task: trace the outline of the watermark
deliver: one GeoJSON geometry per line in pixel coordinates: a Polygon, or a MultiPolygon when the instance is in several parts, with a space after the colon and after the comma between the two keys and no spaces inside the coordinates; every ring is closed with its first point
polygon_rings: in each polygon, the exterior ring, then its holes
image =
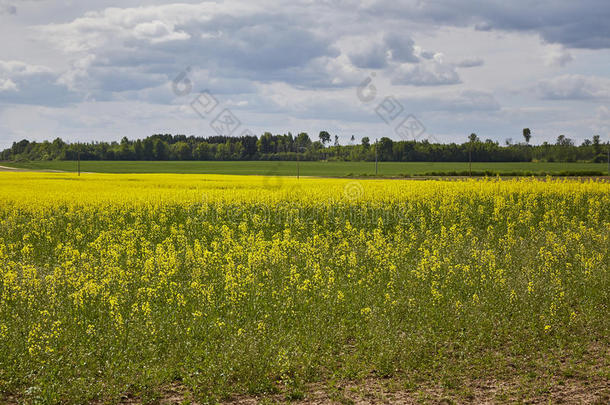
{"type": "Polygon", "coordinates": [[[220,112],[220,113],[209,125],[219,134],[224,134],[228,136],[232,135],[241,125],[241,121],[228,109],[226,108],[220,112]]]}
{"type": "Polygon", "coordinates": [[[184,96],[189,94],[192,90],[192,82],[188,76],[192,68],[187,67],[184,71],[180,72],[178,76],[172,81],[172,89],[175,95],[180,96],[184,96]]]}
{"type": "Polygon", "coordinates": [[[275,226],[279,229],[299,225],[325,224],[329,226],[343,226],[347,222],[361,226],[377,226],[381,223],[386,227],[401,226],[418,220],[409,215],[409,209],[403,204],[396,204],[390,207],[386,206],[381,207],[377,204],[363,200],[356,203],[346,198],[338,200],[333,199],[310,206],[305,206],[298,201],[255,202],[250,204],[206,201],[207,208],[204,215],[206,221],[231,224],[237,224],[245,223],[255,225],[275,226]]]}
{"type": "Polygon", "coordinates": [[[190,105],[193,111],[195,111],[202,119],[206,119],[208,115],[214,110],[219,103],[217,99],[211,94],[206,90],[203,91],[191,101],[190,105]]]}
{"type": "MultiPolygon", "coordinates": [[[[406,112],[404,107],[394,95],[384,97],[373,109],[377,116],[385,123],[393,128],[394,133],[402,139],[408,141],[426,141],[434,143],[441,143],[433,135],[427,134],[425,126],[412,114],[406,112]]],[[[364,79],[356,89],[357,98],[364,104],[368,104],[376,100],[378,92],[377,88],[374,84],[375,72],[364,79]]]]}
{"type": "MultiPolygon", "coordinates": [[[[230,109],[222,106],[217,97],[210,90],[206,89],[194,95],[196,96],[189,102],[190,108],[202,119],[207,121],[210,127],[218,136],[255,136],[253,132],[248,128],[244,128],[241,119],[230,109]]],[[[181,97],[190,95],[193,91],[194,84],[190,77],[192,67],[187,67],[174,78],[171,83],[172,90],[175,95],[181,97]]],[[[281,188],[284,182],[281,172],[281,162],[277,161],[263,174],[262,189],[275,190],[281,188]]],[[[231,216],[235,217],[239,213],[235,213],[231,216]]]]}
{"type": "Polygon", "coordinates": [[[391,125],[392,121],[396,120],[404,110],[404,108],[396,98],[392,96],[389,96],[384,98],[384,99],[375,109],[376,114],[387,124],[391,125]]]}
{"type": "Polygon", "coordinates": [[[425,132],[426,130],[422,123],[414,116],[414,115],[410,114],[401,121],[395,129],[395,131],[401,138],[406,139],[418,140],[425,132]]]}
{"type": "MultiPolygon", "coordinates": [[[[228,108],[220,109],[220,103],[216,96],[206,89],[198,93],[189,104],[192,110],[201,118],[209,122],[209,126],[213,129],[216,134],[220,136],[231,136],[235,134],[242,125],[242,121],[228,108]]],[[[194,84],[190,77],[192,67],[187,67],[174,78],[171,83],[172,90],[175,95],[181,97],[190,95],[193,91],[194,84]]],[[[243,129],[240,134],[253,134],[249,129],[243,129]]]]}
{"type": "Polygon", "coordinates": [[[346,184],[343,191],[344,197],[348,200],[353,201],[361,199],[364,195],[364,189],[361,183],[356,181],[353,181],[346,184]]]}
{"type": "Polygon", "coordinates": [[[263,189],[270,190],[277,190],[281,188],[283,184],[283,176],[280,175],[280,170],[281,170],[280,166],[281,162],[275,161],[265,172],[262,179],[262,185],[263,189]]]}

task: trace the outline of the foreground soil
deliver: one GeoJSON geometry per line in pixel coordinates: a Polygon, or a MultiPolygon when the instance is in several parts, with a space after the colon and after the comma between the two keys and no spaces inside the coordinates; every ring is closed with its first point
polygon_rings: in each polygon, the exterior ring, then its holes
{"type": "MultiPolygon", "coordinates": [[[[417,375],[383,378],[371,376],[350,381],[328,379],[324,382],[290,387],[278,383],[276,392],[262,395],[233,395],[219,402],[223,405],[287,404],[304,405],[340,404],[345,405],[390,404],[508,404],[516,403],[535,404],[610,404],[610,348],[603,342],[588,348],[581,357],[576,358],[567,352],[533,359],[515,358],[508,361],[508,367],[498,366],[493,373],[496,377],[488,378],[480,365],[467,370],[429,375],[417,375]]],[[[146,401],[137,396],[124,396],[120,403],[126,405],[153,403],[161,405],[180,404],[198,405],[203,403],[193,400],[192,393],[177,383],[166,388],[161,395],[146,401]]]]}
{"type": "MultiPolygon", "coordinates": [[[[587,379],[570,378],[551,381],[539,381],[515,380],[511,381],[481,380],[464,382],[458,387],[448,387],[441,384],[434,386],[406,387],[404,383],[390,379],[369,379],[356,383],[352,382],[333,385],[316,384],[307,386],[304,392],[282,393],[265,396],[236,396],[220,403],[226,405],[287,404],[304,405],[349,404],[354,405],[377,404],[465,404],[469,403],[486,404],[520,403],[535,404],[610,404],[610,382],[605,378],[587,379]]],[[[198,402],[190,401],[179,385],[167,390],[164,396],[152,402],[165,405],[174,404],[198,404],[198,402]]],[[[142,404],[141,399],[125,397],[121,404],[142,404]]]]}

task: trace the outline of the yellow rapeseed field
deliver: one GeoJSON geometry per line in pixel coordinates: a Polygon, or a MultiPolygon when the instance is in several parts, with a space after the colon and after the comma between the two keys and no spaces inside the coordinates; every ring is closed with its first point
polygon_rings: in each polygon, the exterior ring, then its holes
{"type": "Polygon", "coordinates": [[[416,373],[461,373],[475,366],[488,373],[512,360],[594,345],[608,347],[610,326],[610,182],[544,179],[447,181],[419,181],[292,178],[245,176],[146,174],[138,175],[34,173],[0,173],[0,398],[32,403],[81,403],[93,400],[118,401],[126,392],[151,401],[169,384],[178,384],[199,402],[214,401],[230,393],[262,393],[285,389],[296,393],[304,383],[334,378],[406,376],[416,373]]]}

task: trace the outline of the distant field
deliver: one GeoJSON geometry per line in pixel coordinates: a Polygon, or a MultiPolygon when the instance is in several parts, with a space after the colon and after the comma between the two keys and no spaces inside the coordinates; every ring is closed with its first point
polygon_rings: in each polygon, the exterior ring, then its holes
{"type": "MultiPolygon", "coordinates": [[[[263,161],[161,161],[81,161],[81,171],[86,172],[113,173],[183,173],[206,174],[239,174],[296,176],[296,162],[284,161],[277,162],[263,161]]],[[[472,170],[474,175],[511,175],[550,174],[591,175],[607,173],[607,165],[603,163],[599,164],[587,163],[557,163],[503,162],[501,163],[472,163],[472,170]]],[[[453,175],[464,175],[469,171],[468,163],[460,162],[383,162],[378,165],[378,176],[453,175]]],[[[352,176],[375,176],[375,162],[315,162],[300,162],[300,175],[305,176],[339,177],[352,176]]],[[[33,170],[48,170],[77,171],[76,161],[45,161],[43,162],[11,163],[0,163],[0,165],[33,170]]]]}

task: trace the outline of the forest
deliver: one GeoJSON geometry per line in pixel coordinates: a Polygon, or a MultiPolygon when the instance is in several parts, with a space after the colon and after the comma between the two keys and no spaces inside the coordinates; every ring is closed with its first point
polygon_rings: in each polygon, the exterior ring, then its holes
{"type": "Polygon", "coordinates": [[[555,143],[530,144],[530,132],[527,128],[523,130],[524,142],[514,143],[508,139],[504,144],[488,139],[482,140],[473,132],[464,143],[431,143],[427,140],[419,141],[406,140],[396,141],[384,136],[375,142],[365,136],[357,144],[353,136],[348,145],[340,145],[338,136],[334,135],[334,143],[328,131],[321,131],[315,141],[307,133],[274,135],[266,131],[262,136],[248,135],[238,137],[218,136],[205,137],[164,134],[156,134],[143,139],[131,140],[124,136],[120,142],[87,142],[68,143],[59,138],[52,141],[39,142],[24,140],[12,143],[12,147],[0,152],[0,160],[10,161],[64,160],[167,160],[231,161],[248,160],[366,161],[429,162],[463,162],[471,160],[477,162],[605,162],[610,144],[601,142],[598,134],[578,145],[568,137],[560,134],[555,143]]]}

